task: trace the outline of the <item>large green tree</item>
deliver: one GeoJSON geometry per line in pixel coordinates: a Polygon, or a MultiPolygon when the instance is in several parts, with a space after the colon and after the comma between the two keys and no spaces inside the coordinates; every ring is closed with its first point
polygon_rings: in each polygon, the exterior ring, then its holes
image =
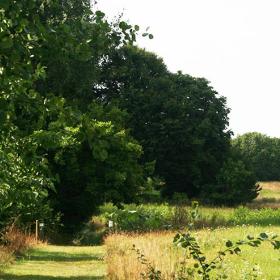
{"type": "MultiPolygon", "coordinates": [[[[26,210],[38,204],[48,196],[54,209],[62,213],[62,220],[68,226],[84,221],[104,200],[119,202],[132,200],[144,183],[142,168],[138,162],[142,149],[123,127],[124,113],[113,106],[105,110],[99,105],[95,103],[92,88],[99,83],[99,74],[101,66],[115,49],[135,41],[135,29],[122,21],[114,25],[107,22],[102,12],[98,11],[93,12],[90,8],[90,1],[63,1],[59,0],[49,1],[42,0],[34,1],[24,0],[22,1],[0,1],[0,69],[1,81],[0,88],[1,118],[0,129],[6,142],[15,142],[14,147],[19,147],[11,152],[12,156],[6,155],[6,150],[0,149],[7,163],[1,177],[1,188],[5,189],[7,185],[11,185],[9,194],[10,202],[3,204],[3,208],[11,202],[19,209],[23,203],[27,203],[26,210]],[[14,163],[19,169],[17,183],[13,184],[7,175],[14,163]],[[28,184],[23,174],[25,169],[30,179],[28,184]],[[55,190],[49,190],[50,180],[55,186],[55,190]],[[36,201],[31,205],[29,197],[33,197],[36,201]],[[31,180],[37,175],[40,183],[31,180]],[[12,201],[16,197],[20,198],[16,201],[12,201]],[[36,190],[39,194],[33,195],[36,190]]],[[[17,215],[18,210],[8,212],[10,216],[17,215]]],[[[39,218],[47,218],[42,214],[39,218]]]]}
{"type": "Polygon", "coordinates": [[[173,74],[168,71],[163,61],[154,54],[135,47],[125,47],[116,51],[114,56],[103,66],[102,89],[98,87],[94,88],[94,93],[103,104],[116,104],[129,113],[128,125],[132,134],[144,148],[144,161],[151,161],[156,160],[155,172],[166,180],[166,187],[163,191],[169,195],[175,192],[185,192],[191,197],[199,195],[204,185],[215,181],[215,177],[227,155],[229,147],[231,133],[227,130],[229,109],[227,108],[225,98],[221,96],[210,86],[208,81],[202,78],[196,78],[180,73],[173,74]]]}

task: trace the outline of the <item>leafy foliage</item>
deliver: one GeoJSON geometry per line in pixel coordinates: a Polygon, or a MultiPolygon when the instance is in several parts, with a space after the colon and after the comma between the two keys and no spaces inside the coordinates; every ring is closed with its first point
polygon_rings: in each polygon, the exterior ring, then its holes
{"type": "MultiPolygon", "coordinates": [[[[7,164],[1,177],[1,183],[3,195],[3,210],[9,218],[17,216],[19,212],[30,216],[30,209],[41,209],[38,204],[47,205],[42,199],[51,198],[51,204],[54,209],[63,213],[63,220],[66,224],[80,222],[87,218],[98,205],[107,199],[115,202],[131,200],[143,184],[142,168],[137,162],[143,150],[128,134],[124,128],[123,113],[114,107],[104,110],[100,106],[95,104],[91,91],[93,86],[99,84],[99,72],[110,53],[120,46],[133,43],[135,39],[136,29],[121,21],[111,25],[105,19],[105,14],[100,11],[93,12],[90,8],[90,1],[30,1],[1,1],[0,6],[1,31],[0,52],[0,68],[1,82],[0,89],[1,119],[0,126],[4,139],[1,144],[1,155],[7,164]],[[12,140],[15,145],[4,149],[5,143],[12,140]],[[46,192],[54,183],[55,187],[51,192],[46,192]],[[12,209],[9,205],[15,205],[12,209]],[[8,207],[11,211],[7,212],[8,207]]],[[[38,216],[42,219],[47,217],[42,211],[38,216]]],[[[35,212],[30,219],[34,219],[35,212]]]]}
{"type": "Polygon", "coordinates": [[[73,145],[69,145],[62,149],[50,149],[50,154],[54,153],[50,159],[52,171],[57,176],[58,180],[56,184],[57,190],[53,195],[55,210],[60,211],[64,214],[63,220],[66,224],[78,228],[75,222],[84,221],[95,211],[98,205],[105,201],[111,201],[115,203],[133,201],[140,188],[144,183],[142,167],[138,164],[138,160],[142,153],[141,147],[122,130],[117,129],[111,122],[102,122],[89,119],[86,116],[76,129],[72,128],[73,145]]]}
{"type": "MultiPolygon", "coordinates": [[[[233,188],[241,184],[231,197],[239,195],[242,188],[241,202],[251,199],[253,195],[249,188],[250,174],[237,162],[239,171],[230,176],[227,169],[230,164],[225,162],[228,155],[231,132],[227,128],[229,110],[226,106],[226,99],[215,92],[207,80],[177,73],[170,73],[161,59],[155,55],[133,46],[140,29],[137,25],[133,26],[119,18],[113,23],[108,22],[103,12],[91,9],[89,0],[19,1],[4,1],[0,2],[0,127],[1,133],[0,154],[4,163],[0,179],[2,196],[0,210],[4,222],[21,214],[22,221],[30,221],[36,217],[43,219],[48,219],[52,209],[62,213],[62,220],[68,229],[86,220],[99,205],[106,201],[111,201],[117,204],[143,198],[146,194],[162,187],[162,178],[167,182],[162,193],[170,197],[175,192],[186,193],[189,198],[202,195],[210,185],[213,192],[220,191],[220,185],[224,183],[233,188]],[[155,168],[156,180],[151,177],[155,168]],[[236,180],[239,175],[244,179],[236,180]]],[[[153,38],[147,29],[143,36],[153,38]]]]}
{"type": "Polygon", "coordinates": [[[171,196],[175,192],[185,192],[190,198],[200,195],[203,184],[214,182],[215,177],[227,155],[231,132],[227,130],[229,110],[226,106],[226,99],[217,94],[205,79],[192,77],[181,73],[173,74],[168,71],[162,60],[153,54],[134,47],[127,47],[119,49],[108,64],[102,75],[105,91],[94,90],[95,95],[104,104],[116,103],[130,114],[128,124],[134,137],[140,142],[144,150],[144,160],[148,162],[156,160],[155,173],[165,179],[166,183],[164,194],[171,196]]]}
{"type": "Polygon", "coordinates": [[[251,201],[257,197],[261,189],[257,183],[256,185],[256,178],[254,174],[251,170],[246,167],[244,162],[240,160],[232,158],[229,158],[224,164],[220,170],[217,176],[217,181],[215,185],[209,186],[205,189],[204,200],[208,202],[212,202],[216,204],[231,205],[246,203],[251,201]]]}
{"type": "Polygon", "coordinates": [[[26,226],[33,221],[42,217],[46,219],[50,218],[52,213],[51,209],[47,200],[49,191],[53,189],[53,183],[44,175],[44,161],[38,161],[27,159],[20,155],[20,150],[26,145],[31,145],[31,143],[21,143],[21,147],[18,147],[19,143],[12,138],[3,138],[2,136],[0,144],[0,159],[1,163],[0,180],[0,227],[3,227],[7,224],[13,222],[13,219],[17,218],[26,226]]]}
{"type": "Polygon", "coordinates": [[[232,140],[232,145],[235,150],[238,151],[246,164],[246,165],[251,166],[253,171],[256,175],[257,180],[262,181],[268,181],[279,180],[280,160],[280,153],[279,155],[280,147],[280,139],[276,138],[272,138],[263,134],[254,132],[241,135],[232,140]]]}

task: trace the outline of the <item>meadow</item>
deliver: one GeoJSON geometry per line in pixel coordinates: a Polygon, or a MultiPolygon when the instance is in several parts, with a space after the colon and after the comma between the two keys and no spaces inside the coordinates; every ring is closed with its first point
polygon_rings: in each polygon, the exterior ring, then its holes
{"type": "MultiPolygon", "coordinates": [[[[280,182],[262,183],[263,189],[257,199],[249,204],[234,208],[205,206],[195,203],[191,205],[182,203],[144,204],[135,204],[123,205],[123,209],[119,209],[111,204],[105,204],[99,208],[99,215],[93,217],[84,230],[75,240],[75,244],[81,246],[59,246],[43,244],[34,247],[30,239],[20,239],[20,234],[16,232],[8,235],[21,242],[11,242],[11,244],[17,244],[17,248],[0,248],[0,258],[2,265],[0,279],[93,279],[128,280],[162,279],[167,280],[204,279],[198,275],[194,266],[196,262],[189,251],[173,243],[174,236],[179,232],[188,232],[195,239],[206,262],[215,258],[220,251],[227,249],[227,241],[248,240],[248,235],[257,237],[261,233],[265,233],[269,236],[276,234],[280,237],[280,210],[279,206],[280,190],[280,182]],[[115,227],[108,229],[108,220],[113,221],[115,227]],[[15,259],[13,251],[24,251],[15,259]],[[104,242],[101,246],[96,244],[104,242]]],[[[244,245],[240,246],[241,252],[228,254],[220,260],[210,274],[209,279],[245,279],[280,280],[280,250],[275,250],[269,242],[264,242],[258,247],[244,245]]]]}
{"type": "MultiPolygon", "coordinates": [[[[147,205],[125,205],[122,214],[118,214],[116,209],[111,205],[106,205],[101,208],[101,217],[108,217],[108,212],[115,213],[109,217],[120,223],[120,231],[110,235],[104,240],[107,250],[106,256],[108,279],[119,280],[123,279],[202,279],[193,269],[194,261],[188,253],[182,248],[175,246],[172,242],[176,232],[186,230],[187,224],[192,222],[190,205],[179,208],[174,205],[163,204],[159,205],[151,204],[147,205]],[[150,275],[151,268],[161,272],[160,278],[150,275]],[[189,273],[185,278],[180,278],[179,273],[182,267],[189,273]],[[178,227],[179,221],[174,221],[176,215],[182,214],[181,221],[185,226],[178,227]],[[174,230],[165,230],[164,226],[167,222],[174,230]],[[139,252],[144,259],[145,265],[139,256],[139,252]],[[135,229],[140,228],[136,234],[135,229]],[[122,223],[122,218],[127,221],[122,223]],[[136,226],[132,227],[134,221],[136,226]],[[183,221],[184,212],[186,215],[183,221]],[[137,216],[137,212],[142,214],[137,216]],[[163,222],[159,223],[160,218],[163,222]]],[[[246,239],[248,235],[255,236],[263,232],[270,234],[274,233],[280,236],[280,210],[277,205],[280,192],[280,184],[276,182],[262,184],[262,190],[260,195],[255,201],[248,205],[235,208],[209,207],[200,206],[197,210],[197,217],[193,223],[190,232],[196,239],[207,261],[213,259],[219,251],[226,247],[225,243],[229,240],[236,241],[246,239]],[[273,207],[269,207],[273,203],[273,207]]],[[[258,279],[273,280],[280,279],[280,250],[274,250],[270,244],[265,242],[259,247],[241,246],[241,253],[226,256],[213,271],[210,279],[258,279]]]]}
{"type": "MultiPolygon", "coordinates": [[[[107,252],[108,274],[108,279],[129,279],[134,280],[141,279],[140,275],[147,270],[147,266],[142,264],[138,259],[136,252],[132,249],[134,244],[141,252],[145,257],[156,269],[161,271],[162,279],[177,279],[178,271],[181,262],[185,262],[185,268],[192,269],[194,262],[189,256],[186,256],[184,250],[173,245],[172,242],[175,232],[158,232],[156,233],[134,234],[121,234],[110,236],[106,239],[107,252]]],[[[269,244],[264,244],[259,248],[244,247],[239,255],[233,255],[226,258],[212,275],[213,279],[223,279],[224,275],[228,275],[228,279],[253,279],[253,273],[260,279],[280,279],[279,260],[280,252],[272,249],[269,244]]],[[[236,240],[245,239],[248,234],[252,235],[256,235],[263,231],[268,232],[272,232],[280,234],[280,227],[237,226],[232,228],[205,229],[192,232],[198,241],[207,259],[212,259],[216,256],[218,251],[224,248],[227,240],[236,240]]],[[[186,279],[202,279],[194,275],[193,278],[190,277],[186,279]]]]}

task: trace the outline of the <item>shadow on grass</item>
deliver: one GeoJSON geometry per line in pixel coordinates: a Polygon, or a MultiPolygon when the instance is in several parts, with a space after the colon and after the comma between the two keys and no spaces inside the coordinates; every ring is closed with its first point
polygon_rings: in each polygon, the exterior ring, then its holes
{"type": "Polygon", "coordinates": [[[48,276],[30,275],[25,275],[19,276],[12,274],[2,274],[4,275],[0,275],[0,280],[54,280],[52,279],[61,280],[104,280],[105,278],[106,277],[94,276],[72,276],[68,277],[58,276],[48,276]]]}
{"type": "Polygon", "coordinates": [[[58,251],[54,252],[34,251],[36,252],[31,252],[31,254],[24,257],[21,257],[20,260],[39,261],[47,261],[64,262],[68,262],[87,261],[102,261],[102,254],[97,254],[93,255],[89,254],[69,254],[64,252],[60,252],[58,251]]]}
{"type": "MultiPolygon", "coordinates": [[[[92,254],[90,253],[70,253],[59,251],[49,252],[51,251],[35,250],[30,250],[29,255],[23,257],[19,257],[18,260],[24,264],[26,260],[30,263],[34,262],[34,265],[41,267],[50,265],[51,270],[55,269],[56,270],[63,269],[63,265],[60,269],[59,263],[56,268],[51,267],[53,266],[52,262],[56,263],[63,262],[68,262],[72,268],[73,263],[73,269],[75,269],[76,262],[96,261],[102,263],[103,259],[102,254],[97,252],[92,254]]],[[[54,280],[52,279],[61,280],[102,280],[106,278],[102,276],[70,276],[72,275],[66,276],[38,275],[34,274],[31,272],[27,272],[28,274],[21,275],[13,274],[6,272],[0,272],[0,280],[54,280]]]]}

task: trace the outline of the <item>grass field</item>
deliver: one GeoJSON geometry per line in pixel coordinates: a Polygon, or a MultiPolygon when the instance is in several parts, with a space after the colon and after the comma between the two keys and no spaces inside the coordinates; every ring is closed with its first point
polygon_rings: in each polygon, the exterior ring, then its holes
{"type": "Polygon", "coordinates": [[[262,187],[262,190],[256,200],[254,200],[251,204],[252,207],[258,208],[265,207],[276,208],[280,208],[280,182],[260,182],[260,186],[262,187]]]}
{"type": "MultiPolygon", "coordinates": [[[[26,256],[19,259],[12,265],[8,266],[0,276],[0,280],[82,280],[99,279],[122,280],[140,280],[140,272],[145,272],[146,267],[139,262],[136,252],[132,250],[134,244],[140,250],[156,269],[162,270],[163,279],[170,280],[178,269],[179,263],[184,260],[184,253],[181,248],[177,248],[171,243],[176,232],[166,231],[137,234],[131,233],[115,234],[108,236],[103,246],[64,246],[42,245],[30,251],[26,256]]],[[[199,216],[196,227],[192,232],[198,241],[208,260],[213,258],[217,252],[223,248],[225,243],[228,239],[235,241],[245,238],[248,234],[256,235],[262,232],[272,232],[280,235],[280,196],[280,182],[272,182],[268,183],[261,183],[262,189],[259,197],[253,202],[245,207],[232,208],[203,206],[199,207],[199,216]]],[[[244,247],[240,256],[228,256],[212,279],[216,279],[217,274],[221,276],[227,274],[231,280],[245,279],[280,280],[280,252],[273,250],[269,244],[263,244],[260,248],[244,247]]],[[[150,204],[141,206],[144,213],[160,213],[164,219],[169,220],[174,212],[174,207],[167,204],[150,204]]],[[[103,207],[103,212],[115,210],[110,204],[103,207]]],[[[192,267],[193,263],[192,259],[186,259],[186,267],[192,267]]],[[[137,205],[126,205],[127,210],[134,210],[137,205]]]]}
{"type": "Polygon", "coordinates": [[[106,271],[106,266],[103,260],[105,250],[104,246],[84,247],[64,246],[58,246],[44,245],[30,251],[25,257],[18,260],[15,264],[8,267],[0,277],[1,280],[50,280],[54,279],[61,280],[85,280],[104,279],[106,271]]]}
{"type": "MultiPolygon", "coordinates": [[[[206,256],[210,261],[215,256],[217,252],[225,248],[225,242],[228,240],[237,241],[241,239],[245,239],[247,235],[257,235],[262,232],[275,233],[280,236],[280,212],[278,208],[280,207],[280,182],[270,182],[268,183],[261,183],[262,189],[259,197],[252,203],[246,207],[230,208],[200,207],[199,229],[192,231],[206,256]],[[203,228],[203,222],[207,226],[214,226],[211,228],[203,228]]],[[[143,253],[145,257],[156,269],[161,271],[163,279],[175,279],[174,276],[178,270],[179,263],[184,260],[184,253],[181,248],[176,248],[172,243],[175,232],[165,232],[161,231],[156,233],[149,233],[135,234],[131,233],[111,235],[106,239],[108,271],[108,279],[115,280],[120,280],[127,279],[136,280],[141,279],[140,273],[145,271],[147,267],[139,262],[136,252],[132,250],[133,244],[143,253]]],[[[260,248],[242,247],[242,254],[227,257],[220,267],[211,277],[211,279],[223,279],[224,273],[229,277],[226,279],[239,280],[247,279],[280,280],[280,251],[274,250],[271,245],[267,244],[262,244],[260,248]]],[[[163,213],[169,213],[169,205],[148,205],[147,208],[151,209],[157,207],[161,208],[163,213]]],[[[186,267],[192,268],[194,260],[186,259],[186,267]]],[[[188,279],[202,279],[194,277],[188,279]]]]}
{"type": "MultiPolygon", "coordinates": [[[[149,233],[138,235],[114,235],[107,238],[106,243],[108,254],[107,253],[108,273],[108,279],[121,280],[125,279],[136,280],[141,279],[140,273],[145,271],[146,267],[140,263],[137,257],[136,252],[132,250],[134,244],[145,256],[154,267],[162,272],[163,279],[174,279],[179,262],[183,261],[184,251],[180,248],[175,247],[172,243],[175,233],[167,232],[161,232],[159,233],[149,233]]],[[[221,275],[225,273],[229,276],[228,279],[237,280],[252,279],[253,268],[260,278],[255,279],[273,280],[280,279],[280,252],[273,249],[270,244],[262,244],[260,248],[242,247],[242,254],[227,257],[220,268],[216,271],[221,275]]],[[[202,250],[209,260],[213,259],[218,251],[225,247],[225,242],[229,239],[233,241],[243,239],[245,239],[248,234],[257,235],[261,232],[272,232],[280,234],[280,227],[245,227],[223,228],[211,230],[208,229],[196,231],[192,233],[198,240],[202,250]]],[[[191,268],[194,262],[190,259],[186,259],[186,266],[191,268]]],[[[189,279],[202,279],[197,277],[189,279]]],[[[218,279],[213,276],[213,279],[218,279]]]]}

